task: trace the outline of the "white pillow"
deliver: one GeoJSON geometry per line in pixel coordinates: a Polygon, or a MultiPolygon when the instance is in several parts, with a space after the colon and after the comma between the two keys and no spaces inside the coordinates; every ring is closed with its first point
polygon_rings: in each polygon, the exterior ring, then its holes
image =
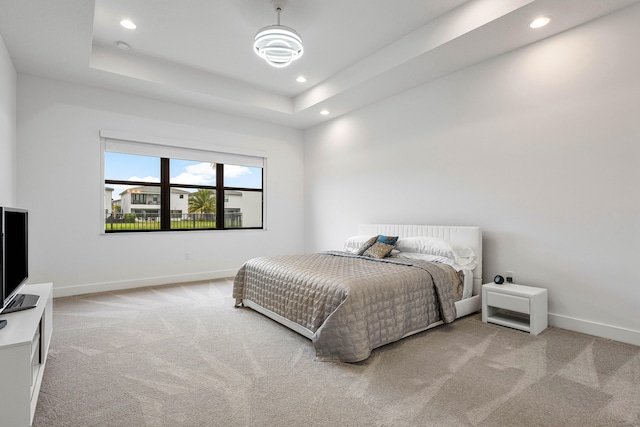
{"type": "Polygon", "coordinates": [[[405,252],[432,255],[447,258],[454,261],[458,266],[463,266],[467,269],[475,268],[476,258],[475,254],[472,249],[465,245],[434,237],[420,237],[417,236],[413,237],[399,238],[395,248],[401,252],[405,252]],[[473,267],[467,267],[473,264],[473,267]]]}
{"type": "Polygon", "coordinates": [[[424,254],[412,252],[404,252],[398,251],[395,255],[391,255],[398,258],[421,260],[433,262],[438,262],[448,264],[450,265],[455,262],[453,259],[441,256],[436,255],[424,254]]]}
{"type": "Polygon", "coordinates": [[[376,235],[357,235],[349,238],[345,241],[344,246],[344,252],[353,253],[357,254],[359,250],[365,242],[366,242],[370,239],[376,235]]]}
{"type": "Polygon", "coordinates": [[[422,260],[432,262],[439,262],[448,265],[452,267],[457,271],[466,270],[473,270],[477,265],[475,258],[472,260],[464,259],[460,259],[463,264],[459,264],[455,259],[450,258],[436,255],[416,253],[412,252],[399,252],[391,256],[402,259],[422,260]]]}

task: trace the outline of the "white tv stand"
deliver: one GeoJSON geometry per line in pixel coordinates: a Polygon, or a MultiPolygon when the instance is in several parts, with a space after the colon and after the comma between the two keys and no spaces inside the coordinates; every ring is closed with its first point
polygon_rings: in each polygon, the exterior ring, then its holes
{"type": "Polygon", "coordinates": [[[40,300],[35,308],[0,315],[0,319],[7,320],[7,324],[0,332],[0,410],[2,426],[13,427],[24,427],[32,425],[43,375],[52,332],[52,283],[25,285],[21,293],[40,295],[40,300]]]}

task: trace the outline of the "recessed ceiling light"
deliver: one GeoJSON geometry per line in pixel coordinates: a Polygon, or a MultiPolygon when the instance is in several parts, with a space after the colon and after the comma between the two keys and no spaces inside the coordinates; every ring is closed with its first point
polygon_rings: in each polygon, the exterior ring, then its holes
{"type": "Polygon", "coordinates": [[[305,77],[304,76],[300,76],[296,78],[296,81],[300,83],[303,83],[307,81],[305,77]]]}
{"type": "Polygon", "coordinates": [[[329,111],[325,109],[319,112],[321,113],[319,114],[324,115],[328,115],[329,113],[329,111]]]}
{"type": "Polygon", "coordinates": [[[128,19],[122,19],[124,20],[120,21],[120,25],[127,29],[129,29],[133,30],[137,28],[136,24],[130,20],[128,19]]]}
{"type": "Polygon", "coordinates": [[[130,51],[130,45],[125,42],[121,41],[117,41],[116,44],[116,46],[122,50],[128,51],[129,49],[130,51]]]}
{"type": "Polygon", "coordinates": [[[550,22],[550,18],[546,16],[542,16],[533,20],[530,24],[530,28],[540,28],[546,25],[550,22]]]}

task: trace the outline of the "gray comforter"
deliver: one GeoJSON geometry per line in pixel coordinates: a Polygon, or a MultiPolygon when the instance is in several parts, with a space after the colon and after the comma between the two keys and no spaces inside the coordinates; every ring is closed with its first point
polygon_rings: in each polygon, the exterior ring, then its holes
{"type": "Polygon", "coordinates": [[[357,256],[341,252],[254,258],[243,265],[234,279],[233,297],[240,303],[242,299],[247,299],[306,328],[313,333],[312,339],[318,360],[329,361],[357,362],[366,359],[374,348],[398,340],[408,334],[425,328],[436,321],[451,322],[456,318],[455,295],[460,278],[451,267],[437,263],[387,258],[381,260],[357,256]]]}

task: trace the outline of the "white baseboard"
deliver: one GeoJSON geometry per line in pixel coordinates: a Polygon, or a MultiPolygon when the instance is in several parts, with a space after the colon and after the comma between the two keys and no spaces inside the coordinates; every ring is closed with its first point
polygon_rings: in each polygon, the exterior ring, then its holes
{"type": "Polygon", "coordinates": [[[632,330],[585,320],[573,318],[556,314],[549,313],[548,316],[549,325],[560,328],[622,342],[640,346],[640,331],[632,330]]]}
{"type": "Polygon", "coordinates": [[[232,277],[237,273],[237,269],[225,270],[168,276],[139,279],[122,281],[95,283],[64,287],[58,287],[54,286],[54,298],[102,292],[153,286],[200,281],[232,277]]]}

